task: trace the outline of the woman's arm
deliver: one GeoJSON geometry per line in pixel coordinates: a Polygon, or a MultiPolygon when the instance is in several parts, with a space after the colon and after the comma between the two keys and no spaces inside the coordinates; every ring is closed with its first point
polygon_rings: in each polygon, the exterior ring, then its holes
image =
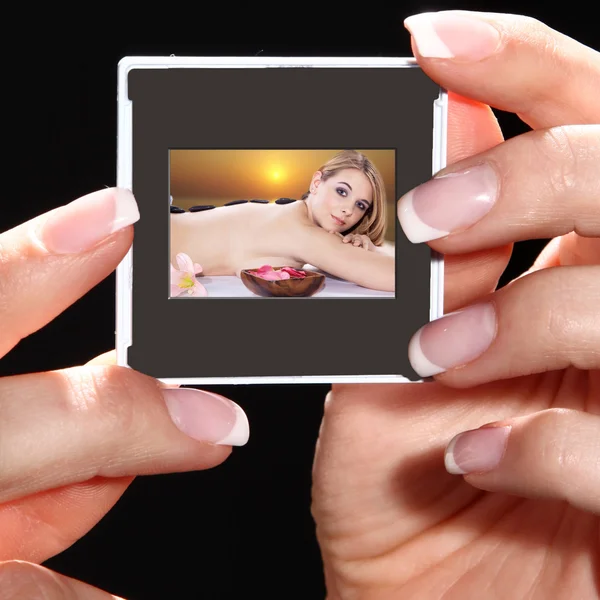
{"type": "Polygon", "coordinates": [[[395,244],[394,244],[385,240],[381,246],[375,246],[375,251],[381,254],[389,256],[395,257],[395,244]]]}
{"type": "Polygon", "coordinates": [[[366,250],[344,243],[340,237],[329,233],[322,229],[299,223],[291,232],[290,241],[294,245],[293,252],[297,258],[339,278],[350,281],[367,288],[385,291],[395,291],[395,256],[366,250]]]}

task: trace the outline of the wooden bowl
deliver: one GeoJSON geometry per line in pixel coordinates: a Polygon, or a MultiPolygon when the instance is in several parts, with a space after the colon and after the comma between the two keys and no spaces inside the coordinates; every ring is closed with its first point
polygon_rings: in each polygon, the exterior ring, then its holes
{"type": "Polygon", "coordinates": [[[305,271],[306,275],[304,278],[293,278],[273,281],[264,279],[255,274],[257,269],[241,270],[240,276],[243,283],[250,291],[257,295],[264,297],[309,297],[314,295],[324,287],[325,283],[325,275],[310,271],[305,271]]]}

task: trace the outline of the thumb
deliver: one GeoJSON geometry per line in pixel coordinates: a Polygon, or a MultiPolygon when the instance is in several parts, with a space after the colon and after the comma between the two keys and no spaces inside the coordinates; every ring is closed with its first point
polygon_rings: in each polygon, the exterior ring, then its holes
{"type": "Polygon", "coordinates": [[[465,432],[454,437],[447,446],[445,454],[446,469],[451,473],[464,475],[467,482],[477,488],[489,491],[506,493],[529,498],[549,498],[563,500],[582,510],[600,514],[600,416],[568,409],[549,409],[526,416],[490,423],[478,429],[465,432]]]}

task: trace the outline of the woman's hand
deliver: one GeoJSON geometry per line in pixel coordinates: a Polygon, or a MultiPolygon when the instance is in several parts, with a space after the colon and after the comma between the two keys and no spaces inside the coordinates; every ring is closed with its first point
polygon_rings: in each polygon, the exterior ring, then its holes
{"type": "Polygon", "coordinates": [[[328,231],[341,239],[343,243],[352,245],[352,246],[372,251],[376,251],[377,247],[373,244],[370,238],[366,235],[351,233],[345,235],[339,232],[335,231],[328,231]]]}
{"type": "MultiPolygon", "coordinates": [[[[32,563],[39,563],[69,547],[99,521],[115,503],[136,475],[208,469],[224,462],[231,452],[231,446],[245,444],[248,438],[248,422],[241,408],[225,398],[201,391],[169,387],[131,369],[115,366],[114,353],[107,353],[81,367],[0,378],[0,597],[21,598],[56,595],[69,589],[76,598],[114,598],[80,583],[60,576],[32,563]]],[[[129,249],[133,235],[131,224],[140,217],[134,198],[128,191],[107,189],[89,195],[17,227],[0,235],[0,356],[9,352],[21,339],[40,329],[113,271],[129,249]]]]}
{"type": "Polygon", "coordinates": [[[343,243],[351,245],[355,247],[373,251],[377,250],[377,248],[372,242],[370,238],[366,235],[357,234],[353,233],[345,234],[332,230],[328,232],[332,234],[341,239],[343,243]]]}
{"type": "Polygon", "coordinates": [[[367,235],[363,235],[351,233],[346,235],[342,236],[343,243],[347,243],[357,247],[372,251],[377,250],[375,246],[367,235]]]}
{"type": "Polygon", "coordinates": [[[436,81],[451,91],[448,169],[399,200],[398,211],[403,230],[415,243],[424,242],[445,255],[445,317],[422,328],[411,341],[409,355],[415,370],[435,382],[393,385],[334,385],[328,399],[314,466],[313,510],[325,566],[329,599],[419,599],[571,600],[600,598],[600,168],[600,55],[534,20],[516,16],[468,13],[440,13],[408,20],[419,65],[436,81]],[[495,291],[516,240],[554,238],[526,275],[495,291]],[[489,105],[517,113],[535,130],[504,143],[489,105]]]}

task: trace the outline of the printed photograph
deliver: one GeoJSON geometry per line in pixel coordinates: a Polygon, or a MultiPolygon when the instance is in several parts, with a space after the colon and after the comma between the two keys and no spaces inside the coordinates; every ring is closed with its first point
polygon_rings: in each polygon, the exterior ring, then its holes
{"type": "Polygon", "coordinates": [[[170,182],[169,195],[170,297],[182,299],[215,298],[395,298],[395,223],[396,219],[395,150],[386,149],[276,150],[201,150],[179,149],[170,151],[170,182]]]}

